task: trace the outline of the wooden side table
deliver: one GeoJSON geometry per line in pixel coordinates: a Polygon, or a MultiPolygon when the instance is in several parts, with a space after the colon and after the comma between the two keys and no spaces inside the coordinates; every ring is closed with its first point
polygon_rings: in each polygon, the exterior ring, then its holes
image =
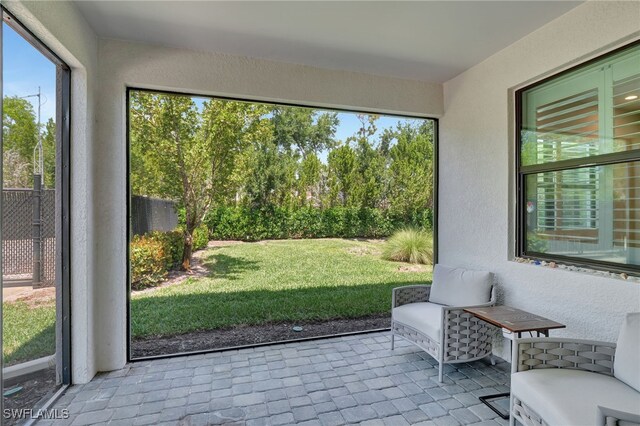
{"type": "MultiPolygon", "coordinates": [[[[465,312],[469,313],[486,322],[502,329],[503,336],[510,341],[512,347],[514,339],[522,337],[522,333],[531,333],[536,332],[537,336],[543,335],[548,337],[550,329],[558,329],[567,327],[565,325],[537,315],[512,307],[503,305],[501,306],[470,308],[463,309],[465,312]]],[[[499,415],[504,419],[509,419],[509,413],[503,413],[496,407],[491,404],[491,400],[510,396],[510,392],[479,397],[479,400],[499,415]]]]}

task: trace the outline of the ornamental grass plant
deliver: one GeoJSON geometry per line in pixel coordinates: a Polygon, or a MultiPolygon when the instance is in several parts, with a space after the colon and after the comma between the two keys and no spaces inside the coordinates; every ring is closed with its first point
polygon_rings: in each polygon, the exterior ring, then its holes
{"type": "Polygon", "coordinates": [[[433,235],[429,232],[413,228],[404,228],[394,233],[386,242],[384,246],[382,255],[384,259],[388,260],[430,265],[433,261],[433,235]]]}

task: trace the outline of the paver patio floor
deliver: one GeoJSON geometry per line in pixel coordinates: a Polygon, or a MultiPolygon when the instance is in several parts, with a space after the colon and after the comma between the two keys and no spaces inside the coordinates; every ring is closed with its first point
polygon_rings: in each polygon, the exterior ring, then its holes
{"type": "Polygon", "coordinates": [[[396,339],[396,351],[390,351],[389,333],[366,334],[148,361],[129,364],[122,370],[99,375],[86,385],[73,386],[59,399],[54,408],[68,408],[71,416],[66,420],[42,421],[38,425],[94,425],[99,424],[122,425],[142,425],[146,424],[187,425],[233,424],[244,425],[331,425],[354,424],[407,425],[508,424],[480,402],[478,396],[508,391],[509,364],[502,361],[493,366],[486,360],[464,364],[446,365],[444,383],[437,382],[437,363],[425,353],[401,339],[396,339]]]}

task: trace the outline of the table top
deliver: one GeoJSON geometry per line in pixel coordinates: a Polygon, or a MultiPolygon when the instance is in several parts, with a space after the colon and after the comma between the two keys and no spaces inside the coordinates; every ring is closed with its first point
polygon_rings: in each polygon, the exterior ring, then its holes
{"type": "Polygon", "coordinates": [[[516,332],[541,331],[553,329],[565,328],[565,325],[537,315],[512,307],[501,305],[501,306],[469,308],[463,310],[491,324],[508,330],[512,332],[516,332]]]}

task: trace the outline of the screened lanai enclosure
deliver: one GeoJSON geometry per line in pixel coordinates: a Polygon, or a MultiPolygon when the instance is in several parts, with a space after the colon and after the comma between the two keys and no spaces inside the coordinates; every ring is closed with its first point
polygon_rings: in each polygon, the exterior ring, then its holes
{"type": "Polygon", "coordinates": [[[434,222],[436,139],[434,120],[343,111],[135,89],[128,90],[129,119],[130,263],[129,331],[131,359],[310,338],[388,328],[391,289],[399,284],[416,284],[430,281],[434,254],[433,226],[434,222]],[[414,259],[389,252],[399,238],[418,240],[420,247],[414,259]]]}

